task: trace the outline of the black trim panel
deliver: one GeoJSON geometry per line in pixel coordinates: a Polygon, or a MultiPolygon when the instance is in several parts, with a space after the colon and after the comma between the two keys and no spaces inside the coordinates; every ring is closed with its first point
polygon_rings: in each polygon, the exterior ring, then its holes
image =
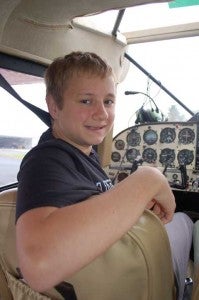
{"type": "Polygon", "coordinates": [[[23,73],[40,77],[43,77],[44,75],[45,69],[46,71],[47,66],[31,61],[21,58],[13,56],[0,52],[0,67],[14,71],[23,73]]]}

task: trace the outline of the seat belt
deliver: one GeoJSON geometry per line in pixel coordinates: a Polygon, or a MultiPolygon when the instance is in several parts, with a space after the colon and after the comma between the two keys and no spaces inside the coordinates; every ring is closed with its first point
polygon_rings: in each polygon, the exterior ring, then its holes
{"type": "Polygon", "coordinates": [[[1,264],[0,265],[0,299],[5,300],[3,299],[9,300],[13,300],[13,297],[9,288],[8,289],[8,285],[4,272],[3,272],[1,264]]]}
{"type": "Polygon", "coordinates": [[[51,119],[50,115],[47,111],[43,110],[40,108],[22,99],[18,94],[7,81],[2,75],[1,73],[0,76],[0,86],[4,89],[9,93],[21,103],[27,107],[30,110],[38,116],[42,122],[43,121],[49,128],[51,124],[51,119]]]}

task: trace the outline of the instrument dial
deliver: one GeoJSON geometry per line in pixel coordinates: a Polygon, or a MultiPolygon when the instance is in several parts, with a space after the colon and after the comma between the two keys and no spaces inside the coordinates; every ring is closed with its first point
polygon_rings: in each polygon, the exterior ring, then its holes
{"type": "Polygon", "coordinates": [[[132,130],[127,136],[127,141],[128,145],[132,146],[133,147],[140,145],[141,137],[139,133],[135,130],[132,130]]]}
{"type": "Polygon", "coordinates": [[[175,153],[174,149],[166,148],[164,149],[162,149],[160,155],[159,161],[164,165],[170,165],[174,162],[175,158],[175,153]]]}
{"type": "Polygon", "coordinates": [[[113,153],[112,151],[111,158],[113,162],[116,162],[120,161],[121,157],[120,153],[116,151],[114,151],[113,153]]]}
{"type": "Polygon", "coordinates": [[[193,142],[195,138],[195,134],[193,130],[189,128],[184,128],[179,132],[178,136],[179,142],[186,145],[187,144],[189,144],[193,142]]]}
{"type": "Polygon", "coordinates": [[[123,150],[125,146],[125,142],[123,140],[119,139],[120,140],[116,140],[115,143],[115,148],[118,150],[123,150]]]}
{"type": "Polygon", "coordinates": [[[140,153],[137,149],[133,148],[132,148],[128,150],[127,149],[126,155],[127,161],[130,161],[128,162],[133,163],[134,161],[137,157],[138,155],[139,157],[140,153]]]}
{"type": "Polygon", "coordinates": [[[180,151],[179,152],[177,156],[178,162],[180,165],[188,165],[192,163],[194,159],[194,156],[193,151],[186,149],[184,149],[180,151]]]}
{"type": "Polygon", "coordinates": [[[143,137],[144,140],[146,144],[151,145],[156,143],[158,139],[158,135],[156,131],[151,129],[149,129],[145,131],[143,137]]]}
{"type": "Polygon", "coordinates": [[[171,143],[175,140],[176,136],[175,128],[165,127],[167,128],[162,129],[160,135],[160,142],[163,143],[167,143],[167,144],[171,143]]]}
{"type": "Polygon", "coordinates": [[[157,154],[156,150],[155,150],[151,148],[146,148],[143,152],[142,157],[145,162],[149,163],[153,163],[155,162],[157,158],[157,154]]]}
{"type": "Polygon", "coordinates": [[[120,172],[117,177],[118,182],[119,182],[123,180],[130,175],[127,174],[129,173],[124,172],[120,172]]]}

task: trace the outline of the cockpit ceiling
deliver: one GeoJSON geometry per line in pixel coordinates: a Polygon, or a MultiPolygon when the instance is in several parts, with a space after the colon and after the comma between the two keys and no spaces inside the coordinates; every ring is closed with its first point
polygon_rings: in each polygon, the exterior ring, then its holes
{"type": "Polygon", "coordinates": [[[110,62],[114,70],[119,82],[125,75],[127,69],[123,58],[126,50],[126,39],[124,42],[117,38],[111,35],[111,31],[114,26],[114,21],[110,30],[110,34],[105,34],[82,26],[78,26],[72,20],[77,17],[91,15],[114,9],[119,10],[124,8],[156,2],[169,2],[164,0],[155,1],[147,0],[102,0],[98,1],[88,0],[23,0],[0,0],[0,52],[20,57],[41,63],[48,64],[56,57],[64,55],[72,51],[80,50],[81,51],[90,51],[95,52],[110,62]]]}
{"type": "MultiPolygon", "coordinates": [[[[160,0],[156,1],[148,0],[101,0],[99,1],[87,0],[10,0],[0,0],[0,52],[20,57],[47,65],[55,58],[66,54],[72,51],[90,51],[95,52],[107,60],[112,65],[119,83],[123,80],[128,70],[128,63],[124,58],[124,54],[127,49],[129,44],[147,41],[147,36],[150,41],[160,39],[162,31],[156,31],[150,30],[150,32],[145,31],[139,32],[135,31],[113,35],[112,31],[118,20],[117,16],[110,25],[107,32],[99,31],[94,28],[90,28],[77,22],[77,18],[93,15],[112,10],[116,10],[116,14],[127,8],[145,6],[148,4],[166,3],[171,1],[160,0]]],[[[194,25],[192,32],[196,32],[199,23],[194,25]]],[[[172,37],[165,32],[162,36],[167,36],[172,37]]],[[[181,28],[176,28],[177,34],[181,28]]]]}

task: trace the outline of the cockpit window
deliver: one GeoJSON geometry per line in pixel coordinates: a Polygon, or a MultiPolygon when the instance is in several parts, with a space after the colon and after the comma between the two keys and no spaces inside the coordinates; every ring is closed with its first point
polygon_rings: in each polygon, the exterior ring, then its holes
{"type": "MultiPolygon", "coordinates": [[[[0,186],[7,185],[17,181],[17,175],[21,161],[23,157],[29,149],[36,145],[41,134],[46,129],[46,125],[32,112],[4,89],[0,87],[0,147],[0,186]]],[[[1,75],[6,79],[21,98],[28,102],[45,110],[46,110],[45,95],[45,86],[42,78],[8,70],[4,69],[0,69],[1,75]]]]}

